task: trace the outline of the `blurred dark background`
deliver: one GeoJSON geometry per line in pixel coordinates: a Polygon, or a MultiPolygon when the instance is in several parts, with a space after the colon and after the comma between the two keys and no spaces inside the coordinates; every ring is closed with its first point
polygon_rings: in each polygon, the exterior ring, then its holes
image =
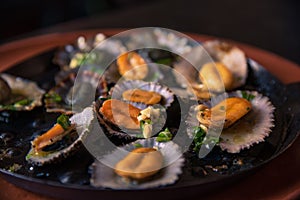
{"type": "Polygon", "coordinates": [[[174,29],[180,31],[186,31],[217,36],[234,40],[246,43],[274,52],[295,62],[300,63],[300,28],[299,24],[300,14],[300,1],[296,0],[251,0],[247,1],[233,0],[161,0],[63,0],[28,0],[24,1],[18,0],[1,0],[0,24],[1,28],[0,35],[0,43],[4,43],[17,39],[30,36],[52,32],[58,32],[94,28],[130,28],[148,26],[157,26],[174,29]]]}

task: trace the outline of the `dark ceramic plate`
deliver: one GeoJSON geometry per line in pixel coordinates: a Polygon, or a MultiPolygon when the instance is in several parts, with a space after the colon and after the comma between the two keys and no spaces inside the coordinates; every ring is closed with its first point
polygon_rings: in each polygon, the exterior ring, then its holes
{"type": "MultiPolygon", "coordinates": [[[[57,114],[47,114],[43,108],[37,108],[29,112],[0,112],[0,172],[5,178],[15,184],[28,190],[48,195],[49,196],[62,197],[70,199],[80,199],[94,197],[115,199],[119,198],[126,199],[132,199],[132,194],[136,198],[153,199],[153,191],[155,191],[155,196],[167,199],[177,197],[187,197],[187,194],[192,195],[208,191],[219,186],[241,178],[276,157],[290,146],[299,134],[300,126],[299,100],[300,94],[300,83],[285,85],[263,68],[252,60],[248,60],[249,73],[246,85],[240,89],[255,90],[269,97],[272,103],[275,107],[275,126],[266,141],[254,146],[248,150],[244,150],[237,154],[231,154],[221,151],[217,146],[203,159],[198,159],[194,153],[185,153],[186,162],[179,180],[175,185],[147,190],[112,190],[100,188],[95,188],[90,185],[90,174],[89,167],[93,161],[93,157],[82,147],[81,151],[65,160],[59,164],[53,164],[42,167],[36,167],[29,164],[25,161],[25,157],[30,147],[30,142],[35,136],[51,127],[56,120],[57,114]],[[14,172],[8,170],[15,162],[21,167],[14,172]]],[[[30,79],[35,81],[43,88],[47,90],[54,84],[54,74],[58,72],[59,67],[51,63],[55,52],[51,51],[26,61],[19,65],[13,67],[5,72],[30,79]]]]}

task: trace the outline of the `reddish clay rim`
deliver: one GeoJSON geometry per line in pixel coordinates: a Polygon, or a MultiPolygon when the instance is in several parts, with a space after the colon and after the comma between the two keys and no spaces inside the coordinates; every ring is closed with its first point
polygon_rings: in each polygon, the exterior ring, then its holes
{"type": "MultiPolygon", "coordinates": [[[[127,29],[94,29],[90,30],[86,30],[70,32],[60,33],[53,33],[24,39],[5,44],[0,47],[0,53],[1,57],[0,62],[0,71],[3,71],[19,63],[36,55],[44,52],[59,46],[74,42],[78,36],[84,35],[82,36],[90,37],[95,34],[101,32],[107,35],[113,35],[126,30],[127,29]]],[[[275,54],[257,48],[252,46],[237,42],[226,39],[221,39],[227,41],[228,41],[236,45],[246,52],[247,57],[251,58],[259,63],[263,66],[269,71],[276,76],[284,83],[287,84],[300,81],[300,66],[275,54]]],[[[203,41],[216,38],[212,36],[193,34],[195,33],[185,33],[194,39],[199,41],[203,41]]]]}

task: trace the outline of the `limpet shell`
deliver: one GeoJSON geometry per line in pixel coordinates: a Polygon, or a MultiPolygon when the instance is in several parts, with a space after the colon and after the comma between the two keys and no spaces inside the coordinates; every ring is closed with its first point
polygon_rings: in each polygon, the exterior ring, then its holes
{"type": "MultiPolygon", "coordinates": [[[[157,63],[152,62],[148,55],[148,52],[141,50],[140,50],[135,53],[137,53],[143,58],[147,66],[148,70],[147,74],[143,80],[145,81],[156,82],[162,79],[163,77],[163,75],[157,63]]],[[[121,81],[126,81],[125,77],[122,77],[120,73],[119,74],[118,66],[116,61],[112,62],[109,67],[105,70],[104,74],[106,78],[109,83],[114,83],[114,84],[121,81]]],[[[122,54],[118,55],[119,56],[122,54]]]]}
{"type": "Polygon", "coordinates": [[[82,146],[82,142],[86,137],[91,129],[90,125],[91,125],[94,118],[93,108],[91,107],[87,107],[80,113],[78,113],[74,115],[70,118],[71,124],[76,124],[76,131],[78,135],[78,137],[71,145],[60,150],[45,154],[37,155],[34,153],[34,149],[32,147],[30,150],[27,157],[27,161],[33,164],[40,166],[50,163],[53,163],[58,162],[64,159],[70,155],[74,153],[82,146]]]}
{"type": "Polygon", "coordinates": [[[232,89],[239,87],[245,84],[247,76],[248,71],[247,66],[247,62],[245,54],[242,50],[235,46],[231,44],[221,41],[217,40],[213,40],[211,41],[207,41],[203,43],[203,46],[208,52],[215,60],[224,64],[229,70],[233,75],[234,79],[232,87],[232,89]]]}
{"type": "MultiPolygon", "coordinates": [[[[118,99],[122,99],[122,93],[126,91],[132,89],[138,89],[155,92],[161,95],[162,97],[160,104],[166,108],[170,106],[174,100],[174,95],[172,91],[169,88],[159,84],[159,83],[150,82],[146,82],[138,80],[135,80],[131,81],[126,81],[117,83],[112,90],[112,98],[118,99]]],[[[142,105],[144,104],[133,102],[128,102],[131,104],[142,109],[146,108],[147,107],[142,105]]]]}
{"type": "MultiPolygon", "coordinates": [[[[108,88],[104,76],[101,76],[97,73],[88,70],[84,70],[79,78],[77,75],[77,72],[71,71],[69,73],[64,79],[51,89],[50,89],[44,99],[46,110],[48,112],[59,112],[68,114],[72,114],[76,111],[72,107],[76,102],[77,97],[80,102],[81,98],[78,94],[78,90],[71,91],[74,87],[75,79],[77,79],[76,86],[81,86],[86,83],[90,89],[85,91],[86,93],[93,92],[95,93],[95,98],[102,96],[106,97],[108,93],[108,88]],[[58,101],[52,100],[54,99],[50,96],[57,94],[62,99],[58,101]]],[[[83,98],[88,98],[87,96],[83,95],[83,98]]],[[[89,103],[88,100],[83,103],[89,103]]],[[[91,106],[92,102],[90,104],[85,106],[91,106]]]]}
{"type": "Polygon", "coordinates": [[[115,189],[143,189],[152,188],[174,184],[178,180],[179,176],[182,172],[182,167],[184,163],[184,159],[180,148],[177,144],[173,142],[161,143],[156,141],[156,138],[149,138],[151,139],[139,140],[117,149],[111,153],[104,156],[93,163],[91,167],[92,169],[91,185],[95,187],[99,187],[115,189]],[[117,175],[114,171],[110,166],[114,166],[118,162],[124,158],[127,154],[137,147],[137,145],[145,147],[149,147],[158,149],[164,157],[164,162],[166,166],[162,169],[157,174],[150,178],[142,182],[138,182],[130,180],[126,180],[126,181],[117,175]],[[109,167],[102,163],[110,163],[109,167]],[[101,160],[102,162],[98,161],[101,160]]]}
{"type": "Polygon", "coordinates": [[[27,99],[31,101],[28,105],[16,105],[12,104],[12,106],[0,105],[0,111],[7,110],[25,111],[29,111],[33,109],[38,106],[42,106],[42,98],[45,91],[39,88],[37,84],[35,82],[18,77],[17,77],[4,73],[0,75],[7,83],[11,89],[13,95],[14,93],[19,94],[23,96],[27,99]]]}
{"type": "MultiPolygon", "coordinates": [[[[255,144],[257,144],[264,141],[266,137],[268,137],[274,124],[274,117],[273,113],[275,108],[271,103],[268,97],[266,97],[259,93],[255,91],[236,91],[234,92],[228,93],[228,97],[239,97],[243,98],[243,94],[244,95],[252,96],[253,98],[248,100],[252,103],[252,108],[248,114],[243,117],[234,124],[228,128],[223,130],[220,136],[221,139],[219,145],[223,151],[224,150],[230,153],[238,153],[244,149],[248,149],[255,144]]],[[[193,137],[193,127],[199,126],[199,123],[195,116],[196,112],[195,109],[196,105],[190,108],[189,116],[187,118],[186,123],[188,126],[187,130],[187,134],[191,137],[193,137]]],[[[211,106],[209,102],[205,102],[206,106],[210,107],[211,106]]]]}

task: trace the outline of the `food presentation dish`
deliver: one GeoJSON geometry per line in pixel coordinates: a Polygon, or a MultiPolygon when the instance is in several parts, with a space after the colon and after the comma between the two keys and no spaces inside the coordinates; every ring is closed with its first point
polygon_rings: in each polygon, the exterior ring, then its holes
{"type": "MultiPolygon", "coordinates": [[[[184,155],[185,163],[182,169],[183,173],[179,175],[179,179],[176,183],[169,186],[155,188],[159,191],[167,190],[171,188],[183,188],[187,186],[192,186],[203,185],[214,182],[223,180],[229,177],[234,177],[257,167],[271,159],[284,149],[293,140],[287,140],[288,137],[296,138],[296,134],[281,135],[281,133],[286,131],[286,119],[282,117],[285,112],[281,105],[288,105],[288,101],[281,98],[282,96],[289,97],[289,90],[275,78],[260,66],[252,60],[248,59],[248,77],[246,83],[239,89],[248,90],[255,90],[269,98],[275,108],[274,115],[275,125],[269,137],[267,137],[265,142],[255,145],[248,150],[247,149],[237,154],[231,154],[223,151],[217,146],[208,156],[203,159],[199,159],[196,153],[191,149],[184,155]],[[270,82],[273,84],[268,85],[264,84],[270,82]]],[[[14,172],[14,174],[22,173],[29,177],[39,177],[40,180],[49,180],[67,187],[72,187],[101,192],[108,191],[102,187],[94,187],[90,186],[90,175],[88,170],[93,158],[82,147],[77,153],[63,161],[59,161],[59,165],[55,164],[48,166],[38,167],[34,166],[32,171],[22,172],[22,168],[14,172]],[[84,166],[78,166],[72,170],[65,171],[76,163],[80,163],[84,166]],[[56,169],[50,169],[56,166],[56,169]],[[81,160],[83,156],[85,159],[81,160]]],[[[40,132],[33,136],[31,131],[26,136],[22,133],[24,143],[21,146],[26,142],[26,148],[30,148],[30,143],[36,136],[41,134],[54,125],[56,118],[60,115],[53,113],[46,113],[43,108],[38,108],[29,115],[33,115],[31,119],[39,119],[39,124],[34,129],[40,132]],[[40,119],[40,113],[46,114],[47,118],[40,119]]],[[[176,111],[174,104],[178,100],[176,97],[172,108],[172,102],[169,109],[174,109],[168,112],[176,111]]],[[[170,130],[172,134],[175,129],[170,121],[170,130]]],[[[116,138],[115,143],[123,142],[122,138],[116,138]]],[[[27,116],[28,113],[17,113],[11,112],[14,114],[27,116]]],[[[38,81],[39,85],[50,84],[43,81],[38,81]]],[[[8,164],[2,168],[7,169],[13,165],[8,164]]],[[[43,87],[47,92],[52,86],[50,87],[43,87]]],[[[23,155],[18,158],[23,160],[26,155],[23,155]]],[[[9,116],[8,119],[13,119],[17,116],[9,116]]],[[[107,120],[105,123],[114,128],[107,120]]],[[[97,113],[96,119],[102,114],[97,113]]],[[[26,163],[28,168],[33,167],[26,163]]],[[[29,127],[27,128],[32,128],[32,123],[29,127]]],[[[15,145],[15,141],[10,143],[15,145]]],[[[119,131],[117,128],[113,131],[119,131]]],[[[22,122],[26,124],[30,122],[22,122]]],[[[8,125],[7,130],[10,130],[8,125]]],[[[16,169],[19,166],[15,165],[16,169]]]]}

